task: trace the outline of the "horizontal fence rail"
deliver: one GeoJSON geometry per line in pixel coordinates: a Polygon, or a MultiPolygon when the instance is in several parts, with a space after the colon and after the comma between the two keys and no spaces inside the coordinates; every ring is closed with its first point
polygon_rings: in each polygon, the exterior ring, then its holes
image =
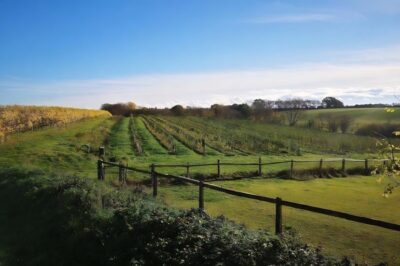
{"type": "MultiPolygon", "coordinates": [[[[121,173],[122,169],[134,171],[150,175],[152,183],[153,197],[157,197],[158,191],[158,177],[177,179],[177,180],[199,186],[199,193],[198,198],[200,211],[204,211],[204,188],[206,188],[227,194],[254,200],[275,204],[275,230],[276,234],[280,234],[283,232],[282,225],[282,206],[286,206],[292,208],[311,212],[348,220],[364,224],[375,226],[400,232],[400,225],[388,222],[342,212],[304,204],[284,200],[279,197],[275,198],[234,190],[210,183],[204,182],[203,179],[198,180],[187,177],[176,175],[162,173],[155,170],[158,165],[152,164],[149,171],[111,162],[105,162],[99,159],[98,164],[98,170],[99,180],[104,180],[105,174],[104,169],[104,165],[119,167],[121,173]]],[[[359,160],[360,162],[364,162],[366,160],[359,160]]]]}
{"type": "Polygon", "coordinates": [[[221,166],[257,166],[256,170],[259,176],[263,176],[263,166],[282,164],[290,164],[288,171],[288,175],[291,179],[294,175],[295,171],[295,164],[308,163],[319,163],[317,168],[319,177],[323,177],[324,163],[340,162],[341,166],[339,170],[344,177],[346,174],[346,162],[353,163],[364,163],[364,169],[363,173],[367,176],[370,172],[370,166],[369,162],[377,162],[386,163],[390,159],[363,159],[341,158],[330,158],[314,160],[287,160],[279,161],[263,162],[261,157],[259,157],[257,162],[222,162],[218,159],[216,163],[201,163],[169,164],[154,164],[154,168],[186,168],[186,176],[189,178],[190,168],[198,167],[217,166],[216,173],[217,178],[221,178],[221,166]]]}
{"type": "Polygon", "coordinates": [[[330,159],[308,160],[290,160],[280,161],[268,162],[264,162],[258,163],[260,162],[238,163],[233,162],[207,163],[202,163],[204,164],[198,163],[192,164],[188,163],[182,164],[155,164],[156,168],[160,168],[179,167],[184,168],[188,166],[193,167],[216,166],[220,165],[223,166],[245,166],[268,165],[275,164],[292,163],[290,162],[299,163],[318,163],[322,160],[324,162],[341,162],[344,160],[348,162],[360,162],[370,161],[381,162],[390,161],[390,159],[361,159],[341,158],[334,158],[330,159]]]}

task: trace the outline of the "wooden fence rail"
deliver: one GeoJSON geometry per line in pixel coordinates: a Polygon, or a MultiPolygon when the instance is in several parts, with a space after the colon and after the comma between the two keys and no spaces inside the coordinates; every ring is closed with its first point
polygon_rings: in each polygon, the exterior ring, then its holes
{"type": "Polygon", "coordinates": [[[216,163],[196,163],[192,164],[188,163],[184,164],[154,164],[154,168],[186,168],[186,176],[189,178],[190,168],[194,167],[217,166],[216,174],[219,179],[221,176],[221,166],[257,166],[257,170],[258,176],[262,176],[263,172],[263,166],[281,164],[290,164],[289,169],[289,177],[291,178],[294,176],[295,164],[304,163],[318,163],[318,173],[321,178],[323,174],[323,164],[333,162],[340,162],[341,164],[340,172],[344,175],[346,174],[346,162],[355,162],[364,163],[364,174],[367,175],[369,174],[369,162],[372,161],[386,163],[390,159],[361,159],[339,158],[333,158],[314,160],[289,160],[269,162],[262,162],[262,158],[258,157],[258,162],[243,162],[239,163],[231,162],[222,162],[218,159],[216,163]]]}
{"type": "Polygon", "coordinates": [[[110,162],[106,162],[99,160],[97,164],[98,170],[98,180],[104,180],[105,176],[104,166],[108,165],[112,167],[119,167],[121,173],[121,168],[125,170],[129,170],[147,174],[151,176],[153,197],[157,197],[158,193],[158,177],[168,178],[172,178],[198,186],[199,190],[198,201],[199,210],[204,211],[204,188],[206,188],[228,194],[254,200],[275,204],[275,233],[280,235],[283,231],[282,212],[282,207],[285,206],[297,209],[344,219],[364,224],[371,225],[396,231],[400,232],[400,225],[392,223],[338,211],[298,203],[284,200],[279,197],[275,198],[258,195],[226,188],[210,183],[204,182],[203,179],[198,180],[187,177],[162,173],[156,171],[156,165],[152,164],[149,171],[132,167],[126,165],[110,162]]]}

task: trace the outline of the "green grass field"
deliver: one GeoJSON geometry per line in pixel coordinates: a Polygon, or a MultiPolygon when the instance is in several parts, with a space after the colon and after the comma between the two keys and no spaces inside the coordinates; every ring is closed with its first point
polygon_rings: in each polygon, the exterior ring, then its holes
{"type": "MultiPolygon", "coordinates": [[[[271,197],[280,197],[286,200],[350,213],[400,224],[400,215],[397,210],[400,202],[400,194],[396,194],[387,199],[382,197],[383,185],[378,185],[375,177],[368,177],[356,176],[347,178],[325,179],[316,179],[308,181],[300,181],[273,179],[257,179],[233,181],[215,182],[225,187],[271,197]]],[[[360,262],[375,263],[382,261],[388,261],[397,265],[400,261],[398,250],[400,243],[400,233],[388,230],[331,217],[307,212],[284,207],[283,216],[285,226],[292,228],[300,234],[305,242],[318,246],[322,246],[325,253],[332,255],[347,255],[356,259],[360,262]]],[[[274,230],[274,205],[241,198],[205,189],[205,211],[213,216],[224,215],[238,222],[253,228],[274,230]]],[[[197,207],[198,201],[198,188],[192,185],[170,186],[165,185],[159,189],[161,197],[168,205],[178,208],[188,208],[197,207]]]]}
{"type": "MultiPolygon", "coordinates": [[[[175,132],[184,135],[181,139],[173,138],[177,148],[176,153],[172,156],[146,128],[141,117],[134,117],[134,126],[145,154],[141,156],[135,155],[129,129],[129,118],[118,119],[102,118],[77,122],[61,128],[46,128],[33,132],[28,132],[14,135],[5,143],[0,145],[0,167],[21,167],[40,168],[52,173],[67,175],[75,174],[96,178],[97,146],[105,145],[107,159],[126,160],[129,165],[147,169],[151,163],[189,163],[215,162],[219,159],[223,162],[257,162],[260,156],[263,162],[293,159],[304,160],[326,158],[378,158],[373,147],[375,142],[373,138],[272,125],[262,124],[241,120],[217,120],[187,117],[183,118],[168,117],[163,119],[172,125],[178,125],[175,132]],[[192,150],[199,143],[193,141],[193,136],[199,136],[201,129],[206,135],[206,156],[192,150]],[[88,143],[92,148],[92,153],[87,153],[79,147],[88,143]],[[266,152],[260,152],[259,144],[271,148],[266,152]],[[337,152],[338,147],[345,147],[348,151],[337,152]],[[300,154],[295,150],[300,147],[300,154]]],[[[272,178],[264,179],[258,178],[219,182],[222,186],[273,197],[279,196],[284,199],[397,223],[400,223],[400,216],[398,209],[400,202],[400,194],[396,193],[388,199],[382,197],[383,185],[376,182],[376,177],[354,176],[346,178],[316,179],[305,181],[286,180],[272,178]]],[[[398,247],[400,243],[400,234],[387,230],[300,211],[284,208],[284,219],[285,225],[292,228],[302,236],[305,242],[322,246],[326,253],[336,256],[353,256],[360,262],[388,261],[394,264],[399,263],[398,247]]],[[[236,198],[213,191],[206,190],[205,199],[206,211],[212,215],[223,215],[252,228],[273,228],[274,205],[236,198]]],[[[185,185],[173,186],[163,183],[160,187],[160,199],[172,207],[181,208],[197,207],[197,188],[185,185]]],[[[222,174],[226,176],[239,172],[257,171],[257,166],[222,166],[222,174]]],[[[191,175],[216,173],[216,167],[210,166],[202,168],[191,169],[191,175]]],[[[288,164],[263,167],[263,173],[272,173],[289,168],[288,164]]],[[[117,169],[107,169],[106,174],[107,180],[117,180],[117,169]]],[[[171,168],[160,169],[160,172],[184,174],[186,169],[171,168]]],[[[317,167],[317,162],[303,165],[295,164],[295,169],[300,169],[317,167]]],[[[129,180],[141,179],[150,177],[129,172],[129,180]]],[[[340,168],[340,163],[330,166],[340,168]]]]}
{"type": "Polygon", "coordinates": [[[354,120],[351,127],[351,130],[354,130],[363,125],[373,123],[378,124],[391,123],[395,123],[400,124],[400,108],[393,108],[397,111],[393,113],[388,113],[384,111],[384,108],[342,108],[338,109],[326,109],[310,110],[306,111],[299,121],[299,125],[305,125],[309,119],[316,119],[319,115],[328,113],[332,114],[341,115],[348,115],[354,120]]]}

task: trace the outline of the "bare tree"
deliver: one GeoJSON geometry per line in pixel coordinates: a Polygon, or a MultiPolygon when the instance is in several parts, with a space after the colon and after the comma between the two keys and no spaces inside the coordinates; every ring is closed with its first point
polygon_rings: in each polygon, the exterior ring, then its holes
{"type": "Polygon", "coordinates": [[[280,109],[285,110],[285,113],[287,121],[289,126],[295,126],[301,117],[302,113],[303,113],[304,109],[307,109],[307,104],[303,99],[295,98],[297,99],[283,100],[279,100],[275,102],[276,106],[280,109]]]}
{"type": "Polygon", "coordinates": [[[341,130],[342,133],[346,133],[348,130],[352,122],[352,120],[351,116],[347,115],[343,114],[345,115],[341,115],[339,119],[339,126],[341,130]]]}
{"type": "Polygon", "coordinates": [[[327,120],[328,130],[331,132],[336,132],[338,129],[339,125],[338,121],[335,116],[331,116],[333,115],[326,117],[328,118],[327,120]]]}

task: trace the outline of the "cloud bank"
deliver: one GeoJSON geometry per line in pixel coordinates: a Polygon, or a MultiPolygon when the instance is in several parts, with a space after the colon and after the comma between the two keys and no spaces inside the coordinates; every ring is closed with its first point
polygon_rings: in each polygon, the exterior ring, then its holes
{"type": "Polygon", "coordinates": [[[227,104],[235,102],[246,102],[257,98],[272,99],[299,97],[310,99],[321,99],[326,96],[334,96],[343,100],[346,104],[369,103],[392,103],[399,100],[394,96],[400,94],[400,46],[387,47],[389,48],[358,51],[351,53],[336,53],[334,57],[340,59],[327,63],[317,63],[285,66],[277,68],[271,68],[250,70],[168,74],[137,75],[128,77],[92,80],[74,80],[51,82],[31,82],[9,79],[0,81],[0,104],[22,104],[55,105],[95,108],[106,102],[120,102],[133,101],[142,106],[170,107],[176,104],[195,106],[208,106],[214,103],[227,104]]]}

